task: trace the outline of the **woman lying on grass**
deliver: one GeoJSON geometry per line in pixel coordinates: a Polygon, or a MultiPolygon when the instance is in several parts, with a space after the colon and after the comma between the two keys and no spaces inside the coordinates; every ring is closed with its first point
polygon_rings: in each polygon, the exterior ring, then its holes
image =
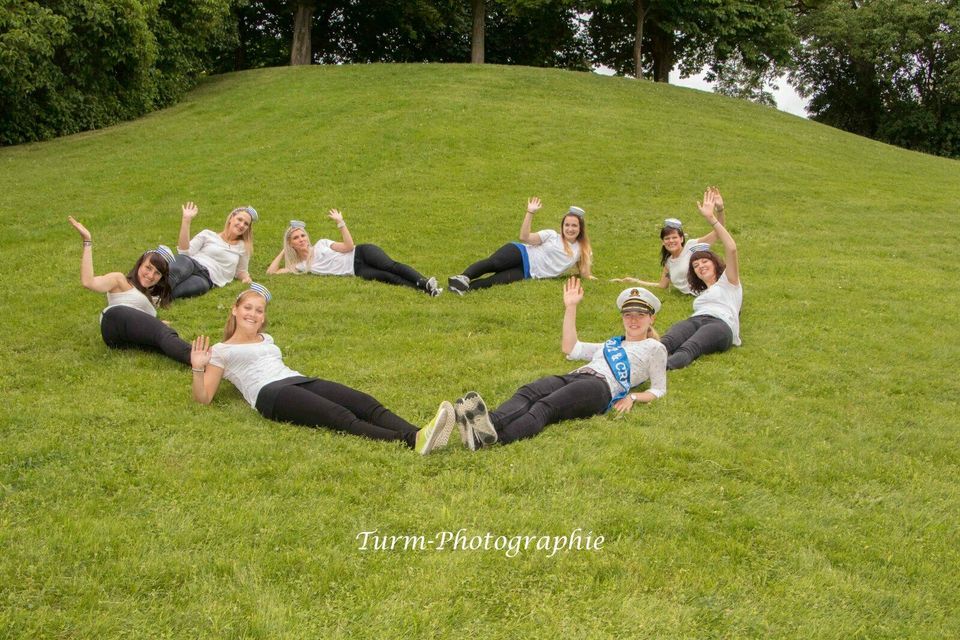
{"type": "Polygon", "coordinates": [[[156,307],[169,307],[171,288],[168,278],[169,264],[175,259],[169,248],[163,245],[142,254],[128,274],[113,272],[98,276],[94,274],[91,233],[72,216],[67,219],[79,233],[83,242],[80,272],[82,285],[89,290],[106,294],[107,305],[100,317],[101,334],[105,344],[112,348],[137,348],[159,352],[183,364],[190,364],[190,345],[181,339],[175,331],[157,318],[156,307]]]}
{"type": "Polygon", "coordinates": [[[726,263],[705,244],[693,246],[688,271],[688,280],[691,291],[697,296],[693,302],[693,316],[674,325],[660,338],[669,355],[667,369],[683,368],[702,355],[725,351],[732,345],[740,346],[739,316],[742,305],[742,287],[740,283],[737,247],[732,237],[715,214],[715,203],[720,194],[709,190],[704,195],[703,203],[698,203],[699,211],[711,225],[724,246],[726,263]]]}
{"type": "Polygon", "coordinates": [[[448,280],[449,289],[461,295],[471,290],[485,288],[499,284],[506,284],[529,278],[551,278],[559,276],[576,265],[580,276],[591,279],[592,251],[587,232],[583,209],[572,205],[562,219],[560,232],[549,229],[531,232],[533,216],[542,206],[540,198],[529,198],[519,236],[520,242],[507,243],[487,258],[470,265],[459,275],[451,276],[448,280]],[[477,279],[488,273],[493,274],[485,278],[477,279]]]}
{"type": "Polygon", "coordinates": [[[391,412],[373,397],[338,383],[304,376],[284,365],[281,352],[270,335],[262,332],[266,325],[266,307],[271,297],[266,287],[252,282],[250,288],[240,294],[231,309],[224,331],[224,340],[211,347],[207,336],[200,336],[193,341],[191,356],[193,375],[192,389],[194,399],[204,405],[211,402],[224,376],[240,390],[248,403],[267,419],[312,427],[323,427],[380,440],[399,440],[423,455],[447,443],[454,423],[454,410],[449,402],[442,402],[433,421],[426,427],[419,429],[391,412]]]}
{"type": "Polygon", "coordinates": [[[584,294],[579,279],[572,277],[565,284],[563,297],[565,308],[562,332],[562,349],[570,360],[589,360],[588,364],[565,375],[546,376],[522,387],[507,402],[488,414],[485,403],[475,391],[455,402],[455,417],[464,444],[472,450],[498,441],[508,443],[540,433],[547,425],[564,420],[590,417],[602,414],[612,407],[621,415],[631,410],[635,403],[648,403],[666,395],[666,349],[654,338],[653,325],[661,303],[651,292],[639,287],[624,290],[617,298],[625,335],[611,338],[604,343],[588,343],[579,341],[576,326],[576,310],[584,294]],[[631,388],[650,380],[650,389],[631,393],[631,388]]]}
{"type": "Polygon", "coordinates": [[[258,220],[257,212],[252,206],[239,207],[230,212],[225,222],[224,229],[219,233],[205,229],[190,239],[190,224],[199,210],[192,201],[183,205],[180,231],[178,238],[178,254],[170,270],[174,299],[196,296],[206,293],[213,287],[223,287],[236,278],[245,283],[252,282],[248,272],[248,265],[253,253],[252,223],[258,220]]]}
{"type": "Polygon", "coordinates": [[[422,291],[431,296],[437,296],[443,291],[438,287],[435,277],[427,278],[408,265],[393,261],[379,246],[372,244],[355,245],[341,213],[335,209],[331,209],[328,214],[340,230],[341,242],[321,238],[312,247],[303,221],[292,220],[284,235],[283,248],[267,269],[268,274],[292,273],[296,274],[311,273],[321,275],[355,275],[364,279],[411,287],[422,291]],[[282,260],[285,266],[279,267],[282,260]]]}
{"type": "MultiPolygon", "coordinates": [[[[702,244],[710,245],[717,240],[717,232],[713,230],[704,236],[686,241],[681,221],[675,218],[667,218],[660,232],[661,244],[661,259],[662,273],[659,282],[650,282],[630,277],[612,279],[613,282],[628,282],[665,289],[672,283],[677,290],[685,294],[693,294],[688,283],[688,273],[692,246],[702,244]]],[[[708,191],[713,194],[714,214],[721,225],[725,223],[723,200],[717,188],[712,186],[708,191]]]]}

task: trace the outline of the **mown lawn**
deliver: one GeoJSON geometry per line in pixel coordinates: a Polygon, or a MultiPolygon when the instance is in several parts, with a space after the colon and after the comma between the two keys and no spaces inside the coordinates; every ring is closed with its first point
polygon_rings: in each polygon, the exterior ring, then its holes
{"type": "MultiPolygon", "coordinates": [[[[124,125],[41,144],[0,149],[0,299],[9,335],[0,367],[0,628],[4,637],[131,638],[194,637],[622,637],[935,638],[960,636],[960,573],[957,409],[960,305],[952,290],[960,163],[890,148],[762,107],[679,88],[561,71],[488,66],[374,65],[273,69],[212,78],[176,107],[124,125]],[[93,231],[96,270],[128,270],[143,248],[176,241],[180,203],[194,199],[202,210],[193,227],[219,229],[230,208],[250,202],[260,213],[252,272],[274,292],[269,328],[293,368],[367,390],[413,422],[426,422],[439,402],[475,389],[495,405],[525,381],[574,368],[560,354],[561,283],[533,282],[433,300],[412,291],[351,279],[263,275],[289,218],[305,219],[314,240],[336,233],[324,211],[341,208],[358,242],[369,241],[441,280],[516,236],[527,196],[539,195],[545,204],[535,227],[555,227],[569,203],[585,207],[600,281],[589,283],[579,317],[580,336],[601,341],[618,330],[615,275],[657,276],[658,224],[670,215],[705,233],[694,202],[711,183],[721,188],[740,250],[745,294],[742,347],[670,374],[668,396],[620,420],[605,417],[556,425],[536,439],[473,454],[456,446],[423,459],[397,446],[262,420],[227,382],[209,408],[191,402],[189,372],[154,354],[108,351],[95,324],[104,299],[79,287],[80,241],[65,218],[72,213],[93,231]],[[602,550],[560,552],[483,550],[361,551],[359,532],[431,537],[464,529],[467,535],[604,536],[602,550]]],[[[163,312],[185,337],[219,334],[239,284],[163,312]]],[[[690,300],[670,291],[656,323],[661,330],[690,313],[690,300]]]]}

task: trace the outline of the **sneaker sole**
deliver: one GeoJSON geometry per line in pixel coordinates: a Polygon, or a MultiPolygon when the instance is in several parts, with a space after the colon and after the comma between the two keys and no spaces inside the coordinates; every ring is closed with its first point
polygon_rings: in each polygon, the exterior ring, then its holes
{"type": "Polygon", "coordinates": [[[474,432],[463,410],[464,399],[461,398],[456,401],[455,408],[455,418],[459,432],[462,444],[472,451],[476,451],[477,447],[477,440],[475,437],[474,432]]]}
{"type": "Polygon", "coordinates": [[[478,439],[483,446],[488,446],[497,442],[498,436],[496,431],[489,419],[487,408],[483,400],[477,392],[469,392],[463,399],[462,409],[468,425],[468,431],[478,439]]]}

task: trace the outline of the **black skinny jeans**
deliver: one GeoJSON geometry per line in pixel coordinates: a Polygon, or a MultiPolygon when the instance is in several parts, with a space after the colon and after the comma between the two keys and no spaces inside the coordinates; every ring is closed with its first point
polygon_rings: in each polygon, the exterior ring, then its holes
{"type": "Polygon", "coordinates": [[[257,410],[267,419],[310,427],[322,427],[379,440],[399,440],[414,448],[418,428],[391,412],[373,397],[342,384],[329,381],[315,379],[301,384],[287,384],[277,391],[271,411],[265,411],[260,405],[260,399],[266,389],[272,385],[283,385],[283,380],[272,383],[263,388],[258,396],[257,410]]]}
{"type": "Polygon", "coordinates": [[[520,439],[534,436],[541,432],[547,425],[564,420],[590,417],[601,414],[607,409],[611,399],[610,388],[605,380],[592,374],[573,373],[560,376],[546,376],[522,387],[506,402],[488,415],[497,431],[500,442],[509,443],[520,439]]]}
{"type": "Polygon", "coordinates": [[[470,289],[487,288],[494,285],[516,282],[524,279],[523,262],[521,249],[512,243],[507,243],[501,247],[490,256],[467,267],[462,273],[470,279],[470,289]],[[490,276],[482,279],[476,279],[487,273],[494,273],[490,276]]]}
{"type": "Polygon", "coordinates": [[[660,341],[666,348],[669,355],[666,368],[670,370],[683,368],[702,355],[725,351],[731,347],[733,338],[732,331],[728,325],[718,318],[711,316],[693,316],[671,326],[667,332],[662,336],[660,341]]]}
{"type": "Polygon", "coordinates": [[[176,331],[156,318],[131,307],[117,306],[106,310],[101,319],[100,327],[104,343],[110,348],[137,348],[150,351],[159,351],[170,358],[190,366],[191,345],[180,338],[176,331]]]}
{"type": "Polygon", "coordinates": [[[169,278],[172,289],[172,298],[177,299],[198,296],[206,293],[214,286],[209,276],[208,270],[186,254],[178,254],[169,269],[169,278]]]}
{"type": "Polygon", "coordinates": [[[427,279],[417,271],[408,265],[394,261],[379,246],[372,244],[360,244],[355,247],[354,260],[354,271],[355,275],[364,279],[411,287],[423,290],[427,279]]]}

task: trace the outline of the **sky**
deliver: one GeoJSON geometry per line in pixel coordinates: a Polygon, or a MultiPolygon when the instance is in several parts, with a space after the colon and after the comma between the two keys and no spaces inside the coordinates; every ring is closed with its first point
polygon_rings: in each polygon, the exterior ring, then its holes
{"type": "MultiPolygon", "coordinates": [[[[780,78],[777,90],[771,90],[776,101],[778,109],[798,116],[806,118],[807,114],[805,108],[807,101],[799,96],[793,88],[788,84],[785,76],[780,78]]],[[[670,73],[670,84],[711,92],[712,90],[711,84],[704,80],[705,72],[682,80],[676,70],[670,73]]],[[[603,75],[613,75],[613,70],[603,66],[593,69],[597,73],[603,75]]]]}

